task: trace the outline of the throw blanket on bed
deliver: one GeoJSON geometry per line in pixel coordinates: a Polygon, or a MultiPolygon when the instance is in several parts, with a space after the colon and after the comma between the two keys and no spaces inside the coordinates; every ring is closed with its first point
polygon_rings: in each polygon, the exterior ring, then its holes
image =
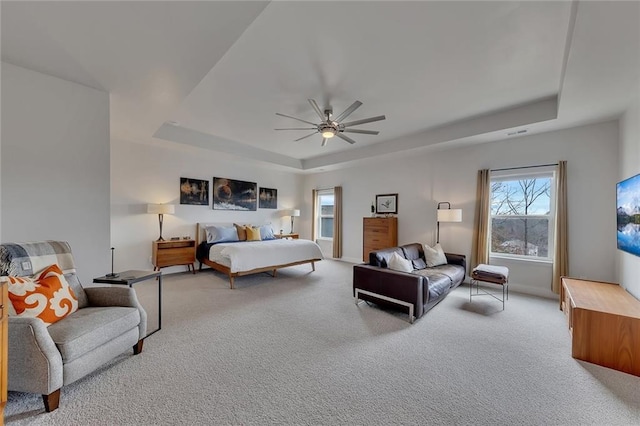
{"type": "Polygon", "coordinates": [[[251,241],[235,243],[221,243],[211,246],[209,258],[215,261],[217,254],[229,259],[231,264],[230,268],[232,272],[239,272],[268,267],[315,259],[324,259],[319,246],[314,242],[309,240],[297,239],[288,240],[280,239],[275,240],[259,241],[251,241]]]}

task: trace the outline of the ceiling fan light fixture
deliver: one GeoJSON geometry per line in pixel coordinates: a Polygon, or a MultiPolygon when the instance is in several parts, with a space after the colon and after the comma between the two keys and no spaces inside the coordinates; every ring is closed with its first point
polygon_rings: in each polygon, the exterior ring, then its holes
{"type": "Polygon", "coordinates": [[[327,128],[322,130],[322,134],[323,138],[331,138],[335,136],[335,130],[330,128],[327,128]]]}

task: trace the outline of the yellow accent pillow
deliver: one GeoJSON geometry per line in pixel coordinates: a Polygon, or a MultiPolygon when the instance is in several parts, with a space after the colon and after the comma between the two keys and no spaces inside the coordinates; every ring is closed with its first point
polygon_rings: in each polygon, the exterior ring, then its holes
{"type": "Polygon", "coordinates": [[[247,241],[261,241],[260,228],[248,227],[245,228],[246,231],[247,241]]]}
{"type": "Polygon", "coordinates": [[[234,223],[235,228],[236,227],[238,235],[239,241],[246,241],[247,237],[246,228],[250,227],[250,225],[242,225],[234,223]]]}
{"type": "Polygon", "coordinates": [[[73,290],[69,285],[58,265],[54,264],[46,268],[40,273],[32,277],[19,277],[9,276],[8,296],[18,317],[26,317],[39,318],[47,325],[57,322],[78,309],[78,300],[73,290]]]}

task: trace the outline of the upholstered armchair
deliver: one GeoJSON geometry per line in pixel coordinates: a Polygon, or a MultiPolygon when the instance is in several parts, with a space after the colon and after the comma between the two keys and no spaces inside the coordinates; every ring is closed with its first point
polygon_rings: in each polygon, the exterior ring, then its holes
{"type": "Polygon", "coordinates": [[[41,271],[54,270],[47,278],[53,277],[63,284],[63,289],[48,300],[33,291],[33,299],[25,298],[27,308],[18,310],[10,302],[8,333],[8,390],[42,394],[46,412],[54,411],[58,406],[61,388],[93,372],[108,361],[132,348],[135,355],[141,352],[146,331],[146,313],[138,301],[134,289],[127,287],[93,287],[83,288],[77,276],[70,246],[67,242],[55,241],[30,243],[8,243],[0,245],[0,274],[17,293],[34,290],[35,286],[46,287],[46,283],[39,286],[37,279],[30,281],[20,277],[29,277],[39,274],[38,280],[45,275],[41,271]],[[73,293],[78,301],[56,301],[60,293],[73,293]],[[62,315],[62,319],[51,319],[45,315],[62,315]],[[42,314],[33,316],[39,309],[42,314]]]}

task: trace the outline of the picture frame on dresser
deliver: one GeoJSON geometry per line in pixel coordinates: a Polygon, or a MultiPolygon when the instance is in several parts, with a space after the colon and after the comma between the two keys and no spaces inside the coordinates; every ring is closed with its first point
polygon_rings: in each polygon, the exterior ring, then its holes
{"type": "Polygon", "coordinates": [[[376,195],[376,214],[397,214],[398,210],[398,194],[397,193],[393,194],[384,194],[376,195]]]}

